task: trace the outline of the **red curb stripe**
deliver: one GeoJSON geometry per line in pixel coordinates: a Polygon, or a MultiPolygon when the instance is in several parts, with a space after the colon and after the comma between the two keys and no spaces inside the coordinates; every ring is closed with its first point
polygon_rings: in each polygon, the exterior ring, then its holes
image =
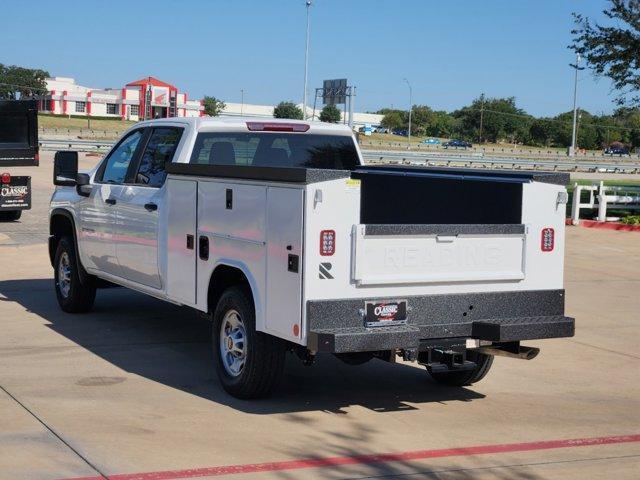
{"type": "MultiPolygon", "coordinates": [[[[170,471],[166,471],[126,474],[119,474],[108,476],[108,480],[172,480],[194,478],[199,477],[271,472],[361,464],[370,464],[420,460],[436,458],[466,456],[554,449],[605,445],[640,442],[640,434],[631,435],[598,437],[506,444],[488,445],[432,450],[426,450],[392,453],[308,459],[253,464],[222,466],[170,471]]],[[[103,480],[103,477],[94,476],[92,477],[79,477],[66,480],[103,480]]]]}
{"type": "MultiPolygon", "coordinates": [[[[618,222],[602,222],[591,220],[580,220],[579,226],[587,228],[601,229],[623,231],[633,231],[640,232],[640,225],[631,225],[625,224],[618,222]]],[[[572,220],[568,217],[565,222],[565,225],[572,226],[572,220]]]]}

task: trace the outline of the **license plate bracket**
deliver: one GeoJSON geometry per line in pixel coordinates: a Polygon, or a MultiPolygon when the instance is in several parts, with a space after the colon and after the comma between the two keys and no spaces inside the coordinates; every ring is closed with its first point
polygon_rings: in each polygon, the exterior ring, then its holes
{"type": "Polygon", "coordinates": [[[408,308],[406,299],[400,300],[391,300],[369,301],[365,301],[365,310],[364,323],[366,327],[377,327],[403,324],[407,324],[407,314],[408,308]]]}

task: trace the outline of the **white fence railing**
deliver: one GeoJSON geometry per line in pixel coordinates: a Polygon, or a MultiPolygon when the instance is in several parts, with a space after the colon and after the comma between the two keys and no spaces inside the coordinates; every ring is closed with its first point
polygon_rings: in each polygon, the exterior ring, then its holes
{"type": "Polygon", "coordinates": [[[580,185],[576,183],[574,185],[572,205],[572,225],[579,225],[580,209],[598,209],[598,213],[597,220],[601,222],[607,221],[607,209],[628,210],[640,210],[640,186],[606,186],[603,181],[589,185],[580,185]],[[589,191],[589,199],[586,203],[581,201],[582,191],[589,191]]]}

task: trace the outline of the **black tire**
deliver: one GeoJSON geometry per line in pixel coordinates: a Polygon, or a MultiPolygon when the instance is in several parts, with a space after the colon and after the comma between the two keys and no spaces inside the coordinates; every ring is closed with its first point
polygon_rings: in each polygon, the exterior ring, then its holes
{"type": "Polygon", "coordinates": [[[21,217],[22,211],[20,210],[14,210],[12,211],[8,211],[0,212],[0,221],[16,221],[20,219],[21,217]]]}
{"type": "Polygon", "coordinates": [[[471,351],[467,351],[467,360],[475,362],[476,366],[474,369],[461,371],[430,372],[431,377],[438,383],[449,386],[457,386],[455,387],[467,386],[478,382],[486,376],[492,365],[494,356],[482,354],[471,351]]]}
{"type": "Polygon", "coordinates": [[[213,316],[212,337],[213,357],[218,377],[225,391],[237,398],[244,399],[263,398],[269,396],[281,379],[284,369],[286,345],[283,340],[268,334],[256,331],[255,324],[255,311],[251,295],[247,287],[229,287],[222,295],[216,306],[213,316]],[[236,345],[232,329],[225,328],[235,321],[233,311],[239,316],[243,331],[237,338],[241,338],[242,352],[239,356],[224,351],[221,337],[229,349],[229,337],[233,337],[231,342],[236,345]],[[239,358],[244,362],[238,369],[228,364],[239,358]],[[223,324],[227,333],[223,334],[223,324]]]}
{"type": "Polygon", "coordinates": [[[79,266],[76,260],[76,256],[74,242],[71,237],[64,237],[59,240],[54,259],[54,275],[56,296],[59,304],[62,310],[69,313],[81,313],[89,311],[93,306],[96,293],[95,280],[89,276],[83,284],[80,280],[79,273],[79,266]],[[62,273],[65,269],[67,273],[62,273]],[[64,265],[60,266],[63,261],[64,265]]]}

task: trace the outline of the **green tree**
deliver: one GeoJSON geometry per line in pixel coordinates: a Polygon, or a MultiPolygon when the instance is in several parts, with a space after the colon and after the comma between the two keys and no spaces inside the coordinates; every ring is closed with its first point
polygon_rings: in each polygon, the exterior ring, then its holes
{"type": "Polygon", "coordinates": [[[380,125],[391,130],[397,129],[403,127],[405,123],[404,118],[403,112],[396,110],[390,110],[385,113],[380,125]]]}
{"type": "Polygon", "coordinates": [[[283,101],[278,104],[274,109],[273,116],[276,118],[286,119],[290,119],[303,120],[303,114],[302,110],[298,107],[291,101],[283,101]]]}
{"type": "Polygon", "coordinates": [[[320,113],[319,119],[323,122],[334,123],[338,123],[341,119],[341,112],[335,105],[329,104],[324,107],[320,113]]]}
{"type": "Polygon", "coordinates": [[[603,75],[610,78],[613,82],[614,87],[619,93],[616,103],[621,104],[640,105],[640,42],[640,0],[609,0],[609,8],[603,10],[604,15],[612,21],[610,25],[601,25],[592,23],[589,18],[576,13],[573,14],[576,27],[570,32],[574,35],[573,42],[569,48],[582,55],[596,75],[603,75]]]}
{"type": "Polygon", "coordinates": [[[204,110],[206,115],[213,116],[219,116],[225,108],[226,106],[225,102],[216,98],[212,96],[204,96],[203,100],[204,110]]]}
{"type": "Polygon", "coordinates": [[[7,66],[0,64],[0,99],[6,99],[11,100],[35,96],[46,92],[46,83],[45,79],[49,77],[49,73],[43,70],[26,68],[13,65],[7,66]]]}
{"type": "Polygon", "coordinates": [[[459,120],[458,135],[468,140],[477,140],[481,135],[483,140],[487,140],[494,143],[505,141],[514,143],[527,141],[529,134],[529,127],[533,119],[524,110],[517,108],[514,97],[502,98],[492,98],[486,99],[481,97],[474,100],[472,104],[454,112],[453,116],[459,120]],[[482,132],[479,130],[482,123],[482,132]]]}
{"type": "Polygon", "coordinates": [[[554,130],[554,120],[547,118],[541,118],[539,119],[535,119],[531,124],[529,130],[530,145],[549,147],[552,143],[554,130]]]}

